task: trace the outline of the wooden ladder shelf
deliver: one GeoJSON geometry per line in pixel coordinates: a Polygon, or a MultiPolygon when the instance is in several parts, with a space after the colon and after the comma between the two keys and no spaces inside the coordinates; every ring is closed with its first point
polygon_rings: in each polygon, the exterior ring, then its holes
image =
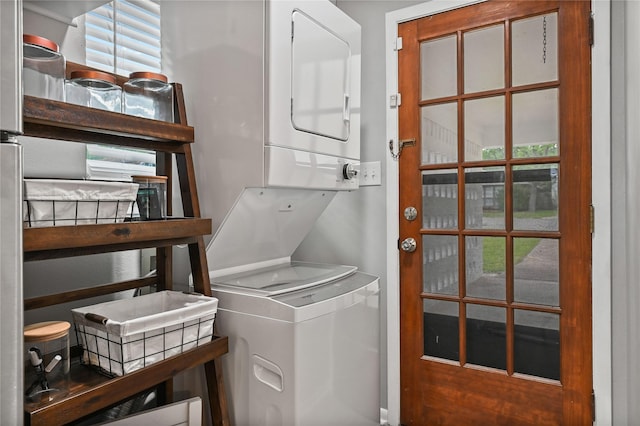
{"type": "MultiPolygon", "coordinates": [[[[172,289],[172,246],[187,243],[195,292],[211,296],[207,262],[203,236],[212,233],[211,219],[201,218],[191,146],[194,141],[194,129],[188,126],[181,84],[174,83],[175,123],[162,122],[55,101],[25,96],[24,103],[24,135],[60,140],[135,147],[153,150],[157,152],[157,174],[168,177],[167,193],[171,194],[174,181],[172,174],[172,161],[175,156],[185,218],[170,218],[172,212],[170,198],[167,203],[167,219],[163,220],[39,228],[25,228],[23,235],[24,257],[25,261],[59,258],[152,247],[156,247],[157,271],[154,276],[76,289],[71,291],[25,299],[25,311],[156,284],[157,291],[172,289]]],[[[211,418],[214,425],[229,425],[229,420],[220,357],[228,352],[228,337],[214,336],[211,342],[120,377],[110,378],[76,362],[72,362],[70,394],[64,398],[44,403],[25,403],[25,424],[36,425],[67,424],[114,405],[154,387],[161,389],[160,401],[166,403],[172,400],[172,376],[195,366],[204,365],[207,383],[211,418]]],[[[73,70],[91,68],[67,62],[67,78],[73,70]]],[[[122,85],[126,78],[117,75],[118,84],[122,85]]]]}

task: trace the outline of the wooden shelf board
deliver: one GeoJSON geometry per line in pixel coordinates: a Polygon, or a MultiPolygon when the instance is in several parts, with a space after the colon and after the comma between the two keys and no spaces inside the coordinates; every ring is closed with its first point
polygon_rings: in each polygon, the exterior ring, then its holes
{"type": "Polygon", "coordinates": [[[63,256],[81,255],[108,252],[137,248],[166,246],[193,242],[199,236],[211,234],[212,226],[211,219],[199,218],[174,218],[162,220],[69,226],[59,226],[36,228],[24,228],[23,233],[23,242],[26,261],[44,258],[56,258],[63,256]]]}
{"type": "Polygon", "coordinates": [[[143,147],[171,152],[180,152],[182,145],[194,142],[194,129],[190,126],[149,119],[62,102],[29,96],[25,96],[23,106],[24,135],[55,139],[94,143],[102,143],[143,147]]]}
{"type": "Polygon", "coordinates": [[[90,367],[74,363],[71,370],[71,379],[70,394],[62,399],[47,403],[25,403],[25,424],[38,425],[65,424],[93,413],[105,407],[111,406],[143,391],[164,382],[179,373],[190,368],[213,361],[228,352],[228,337],[215,337],[212,341],[178,355],[156,363],[131,373],[114,378],[110,378],[98,373],[90,367]]]}

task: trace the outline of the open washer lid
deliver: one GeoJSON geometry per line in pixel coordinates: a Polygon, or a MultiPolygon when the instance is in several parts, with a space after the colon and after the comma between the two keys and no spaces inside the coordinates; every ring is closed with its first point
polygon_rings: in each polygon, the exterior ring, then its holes
{"type": "Polygon", "coordinates": [[[303,289],[334,281],[354,273],[358,268],[353,266],[299,262],[290,262],[224,276],[212,277],[211,282],[214,287],[223,287],[236,290],[245,293],[272,296],[303,289]]]}
{"type": "Polygon", "coordinates": [[[245,188],[211,240],[206,249],[207,259],[212,284],[238,288],[251,292],[273,295],[330,281],[352,273],[358,268],[351,266],[316,264],[300,262],[291,262],[291,256],[335,195],[336,191],[324,191],[301,189],[277,188],[245,188]]]}

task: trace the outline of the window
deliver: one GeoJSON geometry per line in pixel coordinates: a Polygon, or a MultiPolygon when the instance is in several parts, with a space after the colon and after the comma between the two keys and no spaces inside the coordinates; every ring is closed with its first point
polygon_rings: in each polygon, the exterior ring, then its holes
{"type": "Polygon", "coordinates": [[[161,72],[161,49],[160,6],[157,1],[147,0],[132,1],[122,0],[115,0],[86,14],[86,49],[87,65],[110,72],[126,76],[131,72],[142,71],[161,72]]]}
{"type": "MultiPolygon", "coordinates": [[[[161,51],[160,6],[158,2],[153,0],[115,0],[87,13],[85,17],[86,33],[86,64],[94,68],[124,76],[137,71],[161,72],[161,51]]],[[[126,148],[87,144],[87,175],[88,179],[111,180],[130,180],[132,175],[155,175],[155,152],[126,148]]]]}

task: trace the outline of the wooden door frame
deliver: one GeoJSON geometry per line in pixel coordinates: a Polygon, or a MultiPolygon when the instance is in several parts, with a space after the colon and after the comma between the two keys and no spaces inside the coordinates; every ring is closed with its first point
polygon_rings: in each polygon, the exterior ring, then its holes
{"type": "MultiPolygon", "coordinates": [[[[611,208],[609,195],[611,190],[610,109],[610,0],[592,0],[591,6],[596,24],[594,28],[594,44],[592,50],[592,96],[594,100],[592,108],[592,160],[598,167],[592,167],[592,202],[595,208],[595,231],[593,235],[592,267],[593,369],[593,384],[596,397],[595,424],[607,425],[612,423],[611,318],[611,208]]],[[[387,238],[387,402],[386,419],[391,425],[398,425],[400,420],[400,351],[399,268],[397,244],[399,232],[398,173],[398,162],[387,152],[386,160],[387,238]]],[[[386,14],[386,113],[386,143],[393,140],[393,152],[398,153],[398,111],[395,105],[397,101],[398,79],[396,40],[400,23],[482,2],[486,0],[433,0],[386,14]]]]}

